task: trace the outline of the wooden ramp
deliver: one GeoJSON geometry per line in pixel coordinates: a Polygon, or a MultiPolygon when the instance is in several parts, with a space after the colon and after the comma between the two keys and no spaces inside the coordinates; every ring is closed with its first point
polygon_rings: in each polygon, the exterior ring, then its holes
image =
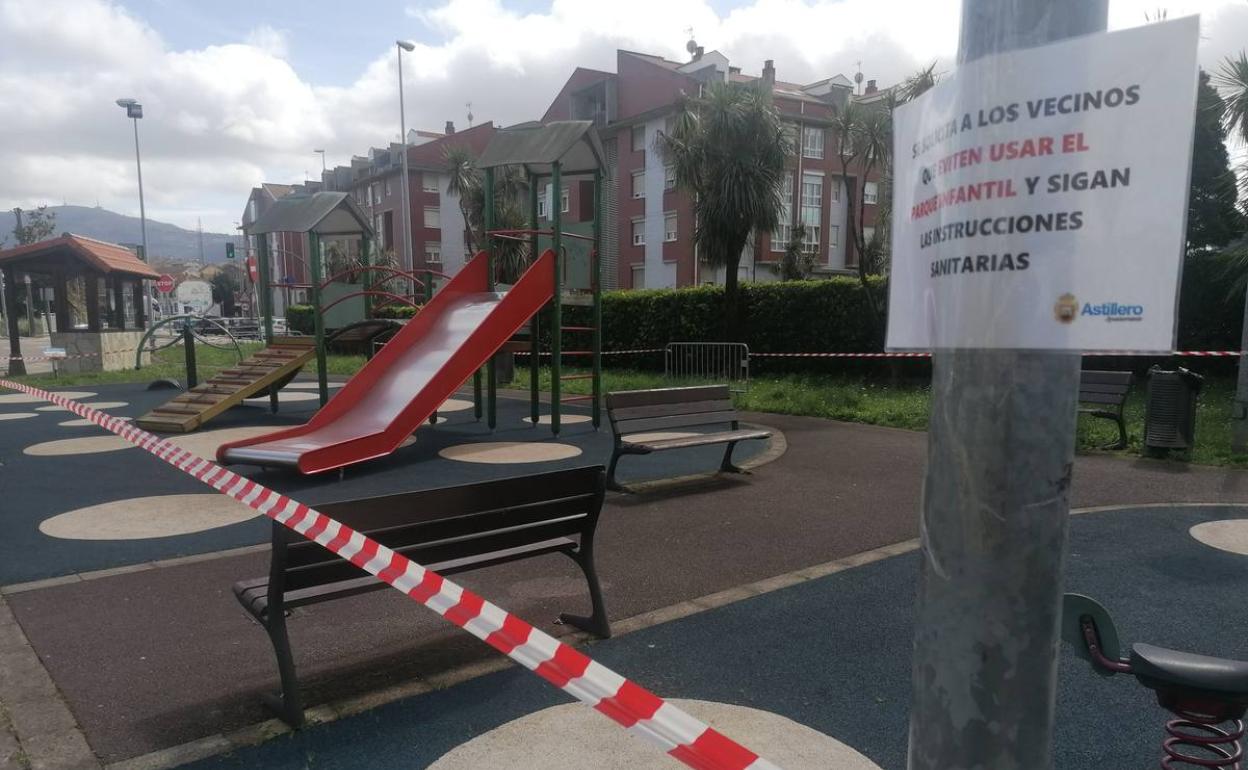
{"type": "Polygon", "coordinates": [[[280,388],[292,379],[305,364],[315,356],[315,340],[311,337],[277,337],[272,344],[240,362],[237,366],[223,370],[214,377],[179,395],[169,402],[139,418],[135,424],[146,430],[162,432],[190,432],[231,407],[240,404],[245,399],[267,393],[271,387],[280,388]]]}

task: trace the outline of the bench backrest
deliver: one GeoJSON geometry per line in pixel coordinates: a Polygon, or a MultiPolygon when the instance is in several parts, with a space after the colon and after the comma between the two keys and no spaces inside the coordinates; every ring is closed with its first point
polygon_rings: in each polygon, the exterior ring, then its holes
{"type": "Polygon", "coordinates": [[[1115,405],[1124,403],[1133,381],[1133,376],[1131,372],[1086,370],[1081,372],[1079,395],[1079,402],[1115,405]]]}
{"type": "Polygon", "coordinates": [[[617,437],[633,433],[728,423],[734,424],[739,420],[727,385],[713,385],[616,392],[608,393],[606,399],[609,419],[617,437]]]}
{"type": "MultiPolygon", "coordinates": [[[[491,553],[560,537],[592,538],[605,492],[605,474],[603,466],[591,466],[464,485],[371,497],[316,506],[318,510],[423,565],[491,553]]],[[[369,574],[323,547],[274,521],[270,595],[337,582],[369,574]]]]}

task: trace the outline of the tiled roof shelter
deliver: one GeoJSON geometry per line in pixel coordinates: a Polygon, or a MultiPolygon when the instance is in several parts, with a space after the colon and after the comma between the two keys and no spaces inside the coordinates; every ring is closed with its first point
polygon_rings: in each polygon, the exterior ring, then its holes
{"type": "MultiPolygon", "coordinates": [[[[160,278],[159,274],[129,250],[121,246],[65,232],[61,237],[0,251],[0,270],[3,274],[7,305],[11,310],[18,305],[18,275],[36,275],[53,290],[53,313],[57,324],[52,344],[80,349],[83,343],[102,356],[111,345],[101,338],[101,334],[144,329],[147,305],[142,280],[160,278]],[[75,337],[93,335],[93,341],[70,339],[65,336],[75,337]]],[[[17,351],[18,314],[10,311],[8,321],[11,350],[17,351]]]]}

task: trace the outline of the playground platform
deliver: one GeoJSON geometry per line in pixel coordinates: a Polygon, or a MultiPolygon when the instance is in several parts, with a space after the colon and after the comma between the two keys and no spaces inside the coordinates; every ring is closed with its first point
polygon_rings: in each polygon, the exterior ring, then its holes
{"type": "MultiPolygon", "coordinates": [[[[343,767],[389,762],[412,767],[469,767],[473,751],[487,750],[494,730],[521,716],[534,720],[523,744],[557,745],[564,716],[543,711],[566,700],[524,671],[508,670],[495,652],[391,591],[296,611],[290,625],[311,718],[330,721],[285,738],[259,700],[277,681],[267,640],[229,594],[234,580],[264,573],[266,523],[250,520],[177,536],[91,542],[48,537],[37,526],[65,509],[143,495],[189,494],[205,490],[135,449],[54,457],[24,454],[23,448],[70,436],[109,438],[97,429],[59,427],[69,413],[36,413],[37,417],[7,421],[0,437],[5,525],[23,538],[0,555],[8,574],[0,580],[0,646],[19,635],[62,704],[60,717],[30,717],[36,729],[75,733],[97,763],[121,768],[168,767],[209,756],[206,766],[343,767]]],[[[650,488],[637,495],[609,495],[597,539],[599,570],[617,638],[588,646],[588,654],[664,696],[709,702],[707,720],[740,718],[777,727],[771,738],[725,727],[734,738],[799,746],[797,725],[880,768],[904,765],[916,523],[926,436],[920,433],[777,415],[746,414],[745,419],[773,428],[787,449],[766,448],[753,474],[650,488]]],[[[1248,579],[1240,556],[1211,549],[1186,535],[1194,522],[1241,517],[1238,508],[1189,508],[1178,503],[1232,503],[1244,499],[1248,472],[1083,455],[1075,464],[1073,503],[1083,507],[1129,504],[1132,508],[1083,514],[1072,523],[1070,586],[1109,604],[1130,638],[1246,658],[1234,604],[1248,579]]],[[[556,440],[519,422],[528,405],[504,399],[493,437],[464,410],[389,458],[347,470],[344,480],[260,471],[253,477],[312,504],[435,480],[440,485],[480,479],[500,469],[446,460],[434,448],[522,435],[535,442],[581,445],[582,456],[528,466],[543,469],[594,461],[587,442],[600,439],[604,458],[610,433],[573,425],[556,440]]],[[[1143,767],[1124,751],[1132,745],[1154,756],[1160,713],[1131,682],[1095,678],[1083,666],[1064,665],[1059,744],[1060,767],[1143,767]],[[1078,708],[1114,707],[1091,720],[1069,711],[1071,681],[1080,686],[1078,708]],[[1083,761],[1078,751],[1102,750],[1126,763],[1083,761]]],[[[572,563],[550,558],[463,575],[462,583],[556,636],[584,641],[553,621],[560,610],[582,610],[584,586],[572,563]]],[[[715,468],[720,451],[711,447],[706,457],[634,458],[620,467],[625,482],[715,468]]],[[[220,421],[223,429],[301,421],[316,402],[296,400],[275,417],[260,408],[233,410],[220,421]]],[[[109,412],[133,415],[168,395],[126,386],[101,386],[86,402],[129,400],[109,412]]],[[[624,735],[608,721],[577,705],[601,730],[624,735]]],[[[0,404],[0,412],[35,411],[33,404],[0,404]]]]}

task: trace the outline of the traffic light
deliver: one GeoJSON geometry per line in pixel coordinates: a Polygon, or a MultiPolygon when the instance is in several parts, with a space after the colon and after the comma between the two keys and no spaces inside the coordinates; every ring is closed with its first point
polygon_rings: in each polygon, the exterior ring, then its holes
{"type": "Polygon", "coordinates": [[[225,245],[226,259],[235,259],[235,251],[234,244],[228,241],[225,245]]]}

